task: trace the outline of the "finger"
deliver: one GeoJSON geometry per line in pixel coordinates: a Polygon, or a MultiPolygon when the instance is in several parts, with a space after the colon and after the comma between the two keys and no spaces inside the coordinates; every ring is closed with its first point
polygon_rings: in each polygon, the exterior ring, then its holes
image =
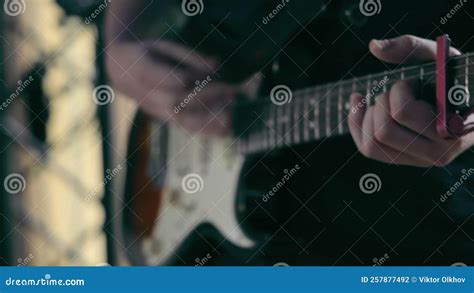
{"type": "Polygon", "coordinates": [[[433,107],[425,101],[417,100],[413,89],[413,82],[400,81],[394,84],[392,87],[389,100],[390,104],[390,110],[392,118],[399,124],[431,140],[438,141],[444,141],[444,139],[439,136],[436,129],[437,116],[433,107]]]}
{"type": "MultiPolygon", "coordinates": [[[[149,115],[163,119],[167,119],[168,116],[173,114],[173,107],[175,103],[175,99],[176,93],[170,93],[157,88],[151,87],[143,82],[136,82],[135,79],[124,76],[123,78],[116,74],[111,74],[110,76],[111,80],[115,86],[114,89],[135,100],[138,106],[140,106],[149,115]]],[[[115,69],[115,66],[109,62],[108,64],[109,70],[115,69]]]]}
{"type": "Polygon", "coordinates": [[[401,152],[376,140],[375,137],[375,118],[374,120],[375,111],[375,107],[369,107],[366,112],[362,128],[363,142],[360,149],[359,149],[362,154],[368,158],[390,164],[405,165],[424,167],[431,166],[431,163],[417,158],[401,152]]]}
{"type": "Polygon", "coordinates": [[[165,63],[158,63],[148,62],[151,60],[143,60],[129,69],[129,76],[125,76],[126,78],[130,78],[130,76],[138,83],[143,85],[148,88],[160,88],[168,90],[173,90],[177,92],[188,90],[190,85],[193,85],[196,79],[196,75],[188,71],[188,72],[179,68],[174,68],[165,63]]]}
{"type": "Polygon", "coordinates": [[[353,94],[351,97],[351,103],[353,111],[349,115],[349,126],[354,140],[360,152],[366,157],[383,162],[391,164],[408,165],[422,167],[427,167],[432,165],[431,163],[403,153],[384,144],[376,140],[374,136],[375,123],[374,118],[374,112],[373,107],[367,108],[363,102],[364,97],[359,94],[353,94]],[[359,109],[355,108],[358,104],[365,107],[359,109]],[[355,109],[359,111],[354,111],[355,109]]]}
{"type": "Polygon", "coordinates": [[[207,74],[214,73],[218,67],[218,63],[216,59],[206,56],[184,46],[171,41],[163,40],[158,41],[160,42],[148,43],[147,48],[152,52],[166,56],[175,60],[196,70],[207,74]]]}
{"type": "Polygon", "coordinates": [[[389,99],[389,93],[384,93],[376,98],[376,104],[372,107],[373,109],[371,112],[373,117],[372,122],[373,122],[371,131],[372,133],[371,139],[373,144],[381,151],[377,154],[378,160],[389,163],[395,164],[416,166],[421,167],[431,166],[434,164],[427,160],[411,155],[391,146],[378,138],[380,134],[378,132],[380,128],[385,126],[390,116],[389,99]]]}
{"type": "MultiPolygon", "coordinates": [[[[415,62],[420,61],[428,61],[436,59],[436,42],[410,35],[404,35],[396,38],[380,40],[372,40],[369,45],[369,48],[372,54],[379,59],[385,62],[398,64],[415,62]]],[[[450,48],[450,55],[460,55],[461,53],[456,48],[450,48]]]]}
{"type": "Polygon", "coordinates": [[[236,94],[236,88],[223,83],[214,82],[216,83],[210,83],[205,86],[201,86],[191,90],[188,95],[188,101],[193,101],[189,103],[189,110],[197,111],[206,110],[212,113],[216,114],[224,108],[230,105],[235,98],[236,94]]]}
{"type": "Polygon", "coordinates": [[[375,132],[375,136],[376,140],[401,152],[434,164],[445,150],[442,143],[433,143],[428,139],[401,126],[391,117],[390,101],[391,97],[388,93],[380,95],[376,98],[375,109],[375,123],[376,127],[375,132]]]}
{"type": "Polygon", "coordinates": [[[366,103],[364,103],[364,96],[358,93],[354,93],[350,95],[350,100],[351,110],[348,116],[348,123],[351,135],[356,145],[360,150],[363,141],[362,130],[362,126],[364,119],[365,114],[367,107],[366,103]]]}
{"type": "Polygon", "coordinates": [[[192,83],[194,78],[196,78],[192,72],[186,71],[166,63],[159,59],[154,59],[149,55],[147,51],[135,45],[125,44],[111,48],[114,52],[108,55],[107,62],[108,70],[114,74],[109,75],[114,78],[114,83],[120,88],[123,84],[131,82],[140,84],[141,87],[150,89],[161,87],[176,90],[184,89],[186,84],[192,83]],[[123,58],[118,60],[111,56],[118,56],[123,58]]]}

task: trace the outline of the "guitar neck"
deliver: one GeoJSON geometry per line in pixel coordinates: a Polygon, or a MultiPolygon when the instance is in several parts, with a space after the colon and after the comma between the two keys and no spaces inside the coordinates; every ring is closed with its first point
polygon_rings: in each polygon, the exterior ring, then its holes
{"type": "MultiPolygon", "coordinates": [[[[393,84],[400,80],[417,79],[421,81],[422,85],[434,84],[436,79],[436,63],[428,63],[423,65],[402,68],[386,72],[343,80],[333,83],[292,91],[288,87],[281,85],[274,88],[269,96],[252,102],[244,101],[239,101],[235,107],[234,118],[235,133],[238,137],[238,151],[244,154],[258,153],[277,148],[294,146],[320,140],[326,138],[348,134],[349,130],[347,119],[349,113],[358,111],[366,104],[370,106],[377,95],[388,91],[393,84]],[[349,99],[352,92],[358,92],[365,96],[362,104],[351,107],[349,99]]],[[[474,66],[474,53],[452,58],[449,64],[453,85],[463,86],[467,95],[474,90],[473,86],[474,66]]]]}

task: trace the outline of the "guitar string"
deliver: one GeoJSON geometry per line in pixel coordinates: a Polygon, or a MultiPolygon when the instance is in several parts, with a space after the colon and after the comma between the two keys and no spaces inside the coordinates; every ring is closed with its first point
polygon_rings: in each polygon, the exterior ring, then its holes
{"type": "MultiPolygon", "coordinates": [[[[437,64],[433,62],[434,63],[429,63],[419,66],[413,66],[391,71],[370,75],[368,75],[358,78],[349,79],[331,83],[324,85],[320,85],[294,90],[292,96],[296,98],[302,95],[307,96],[311,94],[327,94],[326,95],[332,92],[327,90],[330,86],[334,89],[338,87],[342,87],[344,92],[345,88],[342,86],[346,83],[351,85],[357,82],[361,84],[367,83],[369,81],[377,81],[375,77],[395,76],[399,74],[406,73],[407,71],[414,70],[419,71],[415,74],[411,75],[405,75],[404,79],[420,78],[420,69],[430,67],[437,64]]],[[[262,103],[268,103],[267,96],[263,99],[258,99],[255,101],[249,101],[243,100],[238,103],[239,106],[245,106],[245,104],[254,105],[262,103]]],[[[422,76],[432,80],[437,71],[424,72],[422,76]]],[[[465,65],[461,65],[450,68],[452,69],[465,69],[474,66],[474,62],[465,65]]],[[[474,53],[469,53],[471,54],[461,56],[452,60],[459,61],[463,59],[467,60],[474,53]]],[[[470,76],[473,74],[467,74],[463,73],[454,75],[454,79],[465,78],[466,76],[470,76]]]]}
{"type": "MultiPolygon", "coordinates": [[[[352,84],[351,84],[351,88],[342,86],[338,83],[332,83],[327,85],[312,87],[313,88],[300,89],[293,91],[292,96],[293,97],[298,99],[310,96],[321,96],[325,97],[334,95],[335,93],[339,94],[339,88],[341,88],[343,92],[348,92],[352,93],[352,84]],[[331,87],[331,91],[327,89],[331,87]]],[[[254,101],[247,101],[243,100],[238,102],[238,106],[254,105],[259,104],[269,104],[268,98],[271,96],[266,96],[262,99],[258,99],[254,101]]],[[[361,78],[355,86],[357,90],[365,89],[369,90],[378,87],[382,87],[385,85],[374,85],[370,88],[365,86],[364,84],[373,79],[367,79],[363,80],[361,78]]],[[[454,79],[464,79],[465,77],[474,76],[474,73],[467,74],[458,74],[454,76],[454,79]]],[[[436,71],[432,72],[428,72],[423,75],[426,79],[432,79],[434,82],[434,78],[436,71]]],[[[414,75],[405,75],[404,80],[419,78],[421,76],[418,74],[414,75]]],[[[399,81],[398,79],[394,79],[384,84],[387,85],[392,84],[399,81]]],[[[356,83],[355,80],[350,83],[356,83]]],[[[471,85],[469,83],[469,88],[471,85]]]]}

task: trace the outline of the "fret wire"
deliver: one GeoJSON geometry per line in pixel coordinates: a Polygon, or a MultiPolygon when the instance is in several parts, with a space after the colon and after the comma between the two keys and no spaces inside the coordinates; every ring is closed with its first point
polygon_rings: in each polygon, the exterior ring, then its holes
{"type": "Polygon", "coordinates": [[[273,107],[274,109],[273,114],[274,112],[274,125],[273,134],[274,138],[275,146],[279,146],[279,134],[278,127],[279,129],[278,122],[278,108],[280,107],[273,107]]]}
{"type": "Polygon", "coordinates": [[[305,125],[304,140],[306,141],[310,140],[312,135],[312,131],[314,131],[314,127],[313,118],[315,114],[314,109],[314,105],[315,97],[313,97],[314,93],[313,93],[308,89],[304,92],[303,96],[305,100],[305,101],[304,111],[306,127],[305,125]]]}
{"type": "Polygon", "coordinates": [[[258,133],[258,131],[251,131],[250,134],[250,140],[251,150],[254,151],[256,150],[256,139],[255,137],[258,133]]]}
{"type": "MultiPolygon", "coordinates": [[[[265,123],[265,117],[264,115],[264,120],[262,121],[261,122],[262,129],[260,131],[261,140],[263,148],[265,149],[269,147],[268,141],[266,133],[268,130],[265,123]]],[[[265,115],[265,112],[264,113],[265,115]]]]}
{"type": "Polygon", "coordinates": [[[273,115],[274,111],[276,111],[275,107],[272,107],[270,104],[269,109],[269,122],[268,120],[269,128],[268,126],[269,131],[268,133],[269,137],[269,141],[271,146],[274,147],[276,146],[274,138],[275,127],[274,120],[274,116],[276,115],[273,115]]]}
{"type": "Polygon", "coordinates": [[[284,145],[285,143],[285,139],[286,127],[287,123],[286,122],[286,117],[287,119],[285,108],[286,110],[286,105],[281,106],[278,108],[281,108],[281,113],[280,118],[279,116],[281,126],[280,129],[280,138],[281,142],[280,145],[284,145]]]}
{"type": "Polygon", "coordinates": [[[305,142],[309,140],[309,117],[310,109],[308,106],[309,103],[308,96],[303,96],[303,101],[304,105],[303,110],[303,124],[304,122],[303,129],[303,134],[304,140],[305,142]],[[307,113],[306,110],[306,109],[308,109],[307,113]]]}
{"type": "MultiPolygon", "coordinates": [[[[257,123],[259,130],[257,133],[256,138],[257,141],[256,144],[257,149],[263,149],[263,144],[262,133],[261,131],[262,129],[260,121],[257,122],[257,123]]],[[[258,115],[256,119],[260,119],[258,117],[258,115]]]]}
{"type": "Polygon", "coordinates": [[[263,110],[263,118],[262,125],[263,129],[262,131],[263,143],[265,146],[265,148],[269,148],[270,146],[270,138],[268,137],[268,133],[270,130],[267,125],[267,120],[269,113],[265,110],[269,107],[264,107],[263,110]]]}
{"type": "Polygon", "coordinates": [[[288,119],[288,125],[286,133],[287,141],[288,144],[294,144],[294,141],[295,143],[293,132],[295,127],[295,123],[298,121],[294,118],[293,112],[294,114],[295,103],[290,103],[288,106],[288,111],[287,115],[288,119]]]}
{"type": "Polygon", "coordinates": [[[343,119],[342,115],[343,101],[343,93],[342,88],[343,87],[339,86],[339,92],[337,104],[337,117],[338,133],[341,134],[343,133],[342,119],[343,119]]]}
{"type": "Polygon", "coordinates": [[[286,122],[286,113],[285,115],[286,104],[279,107],[280,109],[281,107],[281,113],[279,117],[280,125],[280,145],[284,145],[285,143],[286,122]]]}
{"type": "Polygon", "coordinates": [[[330,110],[331,106],[330,101],[334,99],[331,99],[331,97],[330,92],[331,94],[330,86],[328,86],[327,91],[327,92],[324,99],[326,103],[325,108],[325,131],[326,136],[329,136],[331,132],[331,125],[330,121],[331,115],[330,110]]]}
{"type": "Polygon", "coordinates": [[[323,136],[323,132],[325,131],[326,122],[325,117],[326,119],[325,110],[325,105],[327,101],[327,99],[322,98],[317,104],[318,111],[319,115],[318,120],[315,121],[316,124],[317,122],[318,128],[319,130],[317,139],[321,138],[323,136]]]}
{"type": "Polygon", "coordinates": [[[320,121],[321,111],[320,103],[317,103],[315,97],[313,97],[312,100],[311,107],[313,107],[313,119],[310,123],[312,126],[315,139],[319,139],[321,136],[321,125],[320,121]]]}
{"type": "Polygon", "coordinates": [[[286,144],[290,144],[291,142],[289,134],[291,122],[291,114],[290,116],[291,108],[291,103],[292,105],[291,101],[290,103],[284,105],[284,110],[283,108],[285,114],[284,119],[284,124],[285,126],[283,132],[282,130],[283,136],[283,140],[286,144]]]}
{"type": "Polygon", "coordinates": [[[300,104],[299,99],[295,99],[293,111],[293,120],[295,121],[295,125],[293,127],[293,138],[295,143],[299,143],[300,141],[300,135],[299,137],[300,131],[299,127],[300,119],[299,106],[300,104]]]}
{"type": "Polygon", "coordinates": [[[268,132],[267,121],[268,116],[267,113],[267,106],[264,106],[262,109],[262,121],[260,121],[261,123],[262,129],[260,130],[263,143],[265,147],[265,148],[269,148],[269,142],[267,138],[267,130],[268,132]]]}
{"type": "Polygon", "coordinates": [[[281,122],[282,114],[282,106],[278,106],[277,108],[276,106],[277,111],[276,118],[276,131],[277,135],[276,136],[277,142],[277,146],[280,146],[282,143],[282,128],[283,126],[281,122]]]}

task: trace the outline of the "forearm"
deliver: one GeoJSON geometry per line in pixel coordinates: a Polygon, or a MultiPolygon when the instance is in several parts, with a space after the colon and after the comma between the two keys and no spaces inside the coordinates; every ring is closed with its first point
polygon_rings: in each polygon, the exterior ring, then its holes
{"type": "Polygon", "coordinates": [[[155,8],[157,1],[147,0],[135,0],[131,1],[125,0],[119,0],[115,1],[112,1],[107,11],[106,22],[106,36],[108,41],[117,40],[136,40],[135,36],[139,36],[142,28],[147,26],[150,19],[149,15],[155,8]]]}

